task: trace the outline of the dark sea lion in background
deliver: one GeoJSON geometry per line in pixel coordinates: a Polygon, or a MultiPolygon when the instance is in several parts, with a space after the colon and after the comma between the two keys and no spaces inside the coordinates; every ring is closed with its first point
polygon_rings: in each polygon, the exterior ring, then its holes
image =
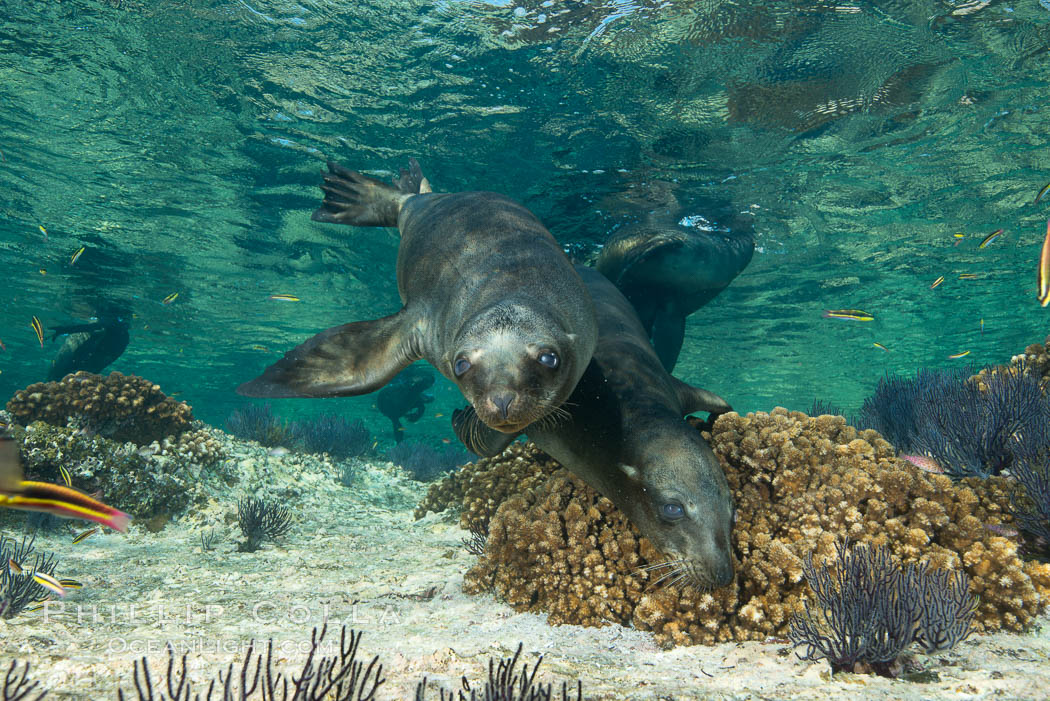
{"type": "Polygon", "coordinates": [[[434,376],[430,371],[418,366],[410,366],[403,371],[378,393],[376,399],[376,408],[391,421],[394,439],[399,443],[404,439],[404,428],[401,424],[401,418],[414,423],[421,418],[425,410],[425,404],[433,401],[434,397],[425,392],[434,384],[434,376]]]}
{"type": "Polygon", "coordinates": [[[394,186],[329,163],[322,187],[325,197],[313,220],[359,226],[398,226],[401,236],[397,262],[397,283],[403,306],[398,313],[376,320],[350,323],[328,329],[295,348],[257,378],[237,388],[242,395],[264,397],[320,397],[362,395],[380,388],[411,363],[423,357],[456,384],[484,423],[502,432],[516,432],[560,409],[590,362],[598,333],[591,296],[558,243],[535,216],[514,201],[494,192],[432,193],[415,160],[394,186]]]}
{"type": "Polygon", "coordinates": [[[64,325],[51,328],[52,340],[61,335],[67,336],[52,362],[48,375],[48,381],[57,381],[72,373],[83,370],[97,374],[121,356],[130,341],[129,324],[121,315],[106,315],[91,323],[64,325]]]}
{"type": "Polygon", "coordinates": [[[672,371],[683,344],[686,317],[716,297],[749,264],[754,252],[754,236],[750,220],[730,215],[730,229],[720,227],[709,230],[679,225],[679,205],[667,184],[657,182],[646,185],[655,205],[642,222],[625,226],[606,242],[595,264],[597,269],[614,283],[633,305],[665,368],[672,371]]]}
{"type": "MultiPolygon", "coordinates": [[[[713,418],[732,409],[723,399],[712,393],[683,383],[665,372],[630,302],[605,278],[591,268],[577,266],[595,301],[600,330],[598,344],[592,364],[565,405],[571,416],[561,423],[542,422],[523,431],[537,446],[613,502],[657,548],[670,557],[663,579],[674,582],[685,578],[701,588],[715,588],[728,584],[734,576],[730,537],[734,511],[731,492],[718,460],[700,433],[682,417],[698,411],[711,412],[713,418]]],[[[486,457],[500,453],[515,437],[486,429],[470,408],[455,411],[452,424],[460,440],[475,453],[486,457]]]]}

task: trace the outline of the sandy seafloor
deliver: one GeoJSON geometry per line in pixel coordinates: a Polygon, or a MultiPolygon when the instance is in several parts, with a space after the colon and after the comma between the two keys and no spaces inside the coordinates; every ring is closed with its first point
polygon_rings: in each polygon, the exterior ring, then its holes
{"type": "Polygon", "coordinates": [[[85,586],[48,612],[25,613],[0,624],[0,664],[15,659],[32,663],[31,677],[50,689],[49,699],[115,699],[120,684],[136,698],[131,681],[132,661],[146,654],[157,682],[167,669],[166,642],[188,651],[193,682],[207,681],[229,662],[242,660],[247,640],[274,638],[278,660],[288,672],[304,659],[312,626],[321,624],[327,610],[335,642],[342,622],[363,633],[358,658],[367,661],[379,653],[385,679],[376,699],[412,699],[421,677],[429,676],[427,699],[439,698],[434,683],[457,690],[461,675],[483,683],[490,657],[509,656],[522,640],[527,663],[545,655],[537,679],[546,682],[581,679],[586,699],[822,699],[842,697],[880,699],[1050,699],[1050,620],[1044,617],[1030,633],[972,636],[953,651],[927,656],[915,654],[912,666],[935,672],[935,681],[915,682],[852,674],[831,675],[827,663],[801,661],[784,641],[660,649],[649,634],[615,625],[598,628],[548,625],[542,615],[518,613],[491,596],[469,596],[462,592],[462,577],[473,561],[453,515],[431,515],[417,522],[411,512],[427,489],[388,463],[367,463],[349,489],[337,481],[338,466],[318,457],[272,456],[256,445],[230,441],[239,482],[232,487],[200,485],[191,510],[156,534],[134,525],[129,534],[96,535],[73,547],[66,533],[41,534],[36,545],[59,556],[58,576],[79,578],[85,586]],[[236,499],[248,491],[284,501],[296,515],[289,535],[255,553],[237,553],[236,499]],[[211,552],[203,552],[199,535],[210,528],[220,539],[211,552]]]}

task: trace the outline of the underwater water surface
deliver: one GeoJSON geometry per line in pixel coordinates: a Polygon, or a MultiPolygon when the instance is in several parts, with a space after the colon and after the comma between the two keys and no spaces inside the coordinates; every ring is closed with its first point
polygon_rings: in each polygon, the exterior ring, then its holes
{"type": "MultiPolygon", "coordinates": [[[[575,256],[589,261],[609,235],[648,211],[637,195],[656,183],[669,184],[685,222],[752,220],[758,246],[752,263],[725,292],[690,318],[677,376],[723,394],[738,409],[807,408],[816,397],[854,411],[886,372],[911,374],[921,367],[1001,363],[1046,335],[1048,313],[1035,301],[1036,263],[1050,205],[1034,196],[1050,179],[1050,9],[1037,2],[793,2],[384,0],[287,2],[274,0],[41,2],[0,0],[0,258],[4,279],[0,326],[0,395],[43,379],[59,343],[37,341],[31,318],[47,327],[87,320],[106,304],[124,310],[131,320],[129,348],[109,369],[145,376],[192,405],[196,416],[219,426],[243,401],[233,390],[318,329],[395,312],[395,232],[310,222],[325,158],[387,178],[414,155],[438,191],[491,189],[524,202],[575,256]],[[871,322],[821,318],[825,309],[867,310],[871,322]],[[983,249],[977,244],[1000,227],[1005,232],[983,249]]],[[[274,402],[275,410],[289,417],[335,411],[365,420],[380,435],[389,426],[369,397],[274,402]]],[[[409,430],[433,440],[452,436],[444,415],[461,402],[457,391],[440,378],[424,418],[409,430]]]]}

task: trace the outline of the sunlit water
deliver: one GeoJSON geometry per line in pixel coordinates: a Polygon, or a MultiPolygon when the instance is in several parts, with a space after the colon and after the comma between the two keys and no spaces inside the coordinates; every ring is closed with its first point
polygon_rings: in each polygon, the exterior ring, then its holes
{"type": "MultiPolygon", "coordinates": [[[[420,1],[0,2],[0,258],[4,276],[0,321],[0,395],[44,378],[58,344],[39,344],[29,322],[35,314],[46,326],[88,318],[102,301],[133,311],[131,347],[110,369],[144,375],[193,405],[197,416],[218,425],[243,401],[232,390],[318,329],[396,311],[394,232],[311,223],[324,158],[385,176],[415,155],[438,190],[492,189],[523,201],[577,255],[591,256],[611,232],[644,214],[628,195],[654,181],[670,182],[687,218],[730,210],[753,218],[759,247],[752,263],[726,292],[691,318],[677,375],[725,395],[738,409],[805,408],[817,397],[854,410],[884,372],[912,373],[919,367],[999,363],[1048,334],[1048,313],[1035,302],[1035,263],[1050,214],[1050,198],[1033,205],[1036,192],[1050,179],[1050,10],[1040,1],[829,3],[420,1]],[[821,318],[824,309],[859,308],[876,316],[871,323],[821,318]],[[977,244],[998,227],[1006,233],[983,250],[977,244]],[[301,302],[271,301],[271,294],[295,294],[301,302]]],[[[288,416],[334,409],[366,420],[380,435],[389,426],[364,398],[275,402],[276,411],[288,416]]],[[[443,414],[462,402],[442,379],[425,419],[409,431],[432,440],[452,436],[443,414]]]]}

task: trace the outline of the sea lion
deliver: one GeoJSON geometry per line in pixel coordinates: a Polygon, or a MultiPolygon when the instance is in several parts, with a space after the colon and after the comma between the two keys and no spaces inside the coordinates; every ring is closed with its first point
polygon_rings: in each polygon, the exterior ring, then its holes
{"type": "Polygon", "coordinates": [[[657,199],[656,208],[646,214],[644,221],[623,227],[605,243],[595,264],[597,269],[614,283],[632,303],[664,366],[669,372],[673,369],[683,344],[686,317],[716,297],[749,264],[754,252],[754,236],[750,221],[729,214],[732,229],[712,226],[706,229],[679,225],[677,215],[680,208],[669,187],[662,183],[651,183],[646,187],[657,199]]]}
{"type": "Polygon", "coordinates": [[[433,193],[414,159],[394,186],[329,163],[322,187],[325,194],[322,206],[313,214],[313,220],[359,226],[397,226],[401,234],[397,263],[397,283],[403,306],[398,313],[376,320],[350,323],[325,330],[289,352],[257,378],[238,387],[240,394],[263,397],[319,397],[360,395],[379,389],[413,361],[423,357],[456,385],[486,424],[499,431],[515,432],[557,410],[572,391],[590,361],[597,336],[597,324],[590,295],[558,243],[531,212],[508,198],[494,192],[433,193]]]}
{"type": "Polygon", "coordinates": [[[425,392],[434,384],[434,375],[423,367],[413,365],[403,371],[378,393],[376,400],[376,408],[391,421],[394,440],[399,444],[404,438],[404,428],[401,423],[402,418],[413,423],[419,420],[425,412],[425,404],[433,401],[435,397],[425,392]]]}
{"type": "MultiPolygon", "coordinates": [[[[734,577],[730,535],[734,514],[731,491],[717,458],[702,437],[683,417],[698,411],[712,412],[712,418],[732,409],[721,397],[678,380],[665,372],[631,304],[602,274],[578,265],[579,274],[587,284],[598,312],[599,338],[595,357],[566,405],[571,416],[562,422],[543,421],[524,430],[536,445],[613,502],[657,548],[670,557],[664,578],[675,582],[684,577],[703,589],[727,585],[734,577]]],[[[485,457],[500,453],[515,437],[486,429],[469,408],[454,412],[453,427],[460,440],[474,452],[485,457]]]]}
{"type": "Polygon", "coordinates": [[[51,328],[52,340],[63,334],[67,336],[52,362],[48,375],[48,381],[57,381],[72,373],[82,370],[94,373],[98,373],[121,356],[128,344],[130,339],[128,322],[120,315],[104,315],[94,322],[59,326],[51,328]]]}

